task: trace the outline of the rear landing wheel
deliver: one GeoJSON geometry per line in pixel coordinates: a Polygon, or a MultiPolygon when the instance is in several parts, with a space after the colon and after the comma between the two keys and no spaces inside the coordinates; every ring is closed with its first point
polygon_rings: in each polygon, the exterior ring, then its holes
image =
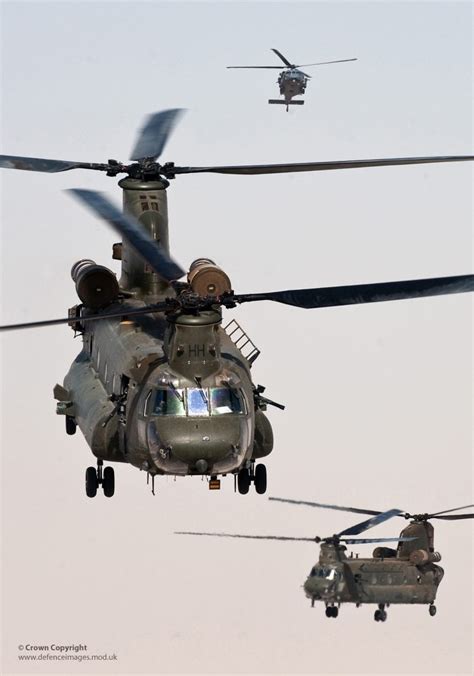
{"type": "Polygon", "coordinates": [[[77,424],[75,420],[72,416],[66,415],[65,418],[66,433],[69,435],[74,435],[76,432],[77,424]]]}
{"type": "Polygon", "coordinates": [[[375,611],[374,616],[374,620],[378,622],[378,621],[385,622],[387,618],[387,614],[385,610],[383,610],[379,609],[375,611]]]}
{"type": "Polygon", "coordinates": [[[249,492],[250,482],[250,474],[248,469],[244,468],[238,473],[237,480],[238,490],[240,494],[246,494],[249,492]]]}
{"type": "Polygon", "coordinates": [[[111,497],[114,495],[115,485],[114,469],[111,467],[106,467],[103,472],[102,485],[105,497],[111,497]]]}
{"type": "Polygon", "coordinates": [[[258,464],[255,469],[254,483],[257,494],[264,494],[267,489],[267,473],[266,468],[264,464],[258,464]]]}
{"type": "Polygon", "coordinates": [[[87,496],[91,498],[95,497],[97,493],[98,483],[98,478],[96,469],[93,467],[88,467],[86,471],[85,478],[86,492],[87,496]]]}
{"type": "Polygon", "coordinates": [[[431,604],[429,607],[429,613],[432,617],[436,615],[437,609],[435,605],[431,604]]]}

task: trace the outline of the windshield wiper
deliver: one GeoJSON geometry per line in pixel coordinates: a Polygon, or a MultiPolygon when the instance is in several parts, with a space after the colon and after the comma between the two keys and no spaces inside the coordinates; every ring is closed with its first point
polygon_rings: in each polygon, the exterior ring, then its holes
{"type": "Polygon", "coordinates": [[[180,395],[180,394],[177,389],[171,381],[166,382],[173,393],[178,399],[183,405],[184,403],[184,395],[180,395]]]}
{"type": "Polygon", "coordinates": [[[196,376],[194,379],[198,387],[200,393],[202,397],[204,403],[208,406],[208,400],[202,386],[200,377],[196,376]]]}

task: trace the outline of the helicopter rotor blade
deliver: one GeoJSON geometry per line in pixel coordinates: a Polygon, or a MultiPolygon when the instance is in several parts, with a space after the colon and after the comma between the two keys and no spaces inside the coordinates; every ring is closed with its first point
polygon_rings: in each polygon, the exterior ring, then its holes
{"type": "Polygon", "coordinates": [[[470,505],[463,506],[461,507],[444,510],[439,511],[430,515],[430,518],[436,516],[443,514],[445,514],[456,511],[469,508],[474,507],[474,503],[470,505]]]}
{"type": "Polygon", "coordinates": [[[363,514],[374,515],[378,515],[383,513],[381,511],[358,509],[360,508],[338,506],[306,501],[279,498],[277,497],[269,497],[268,499],[272,501],[276,501],[293,504],[300,505],[344,511],[363,514]]]}
{"type": "Polygon", "coordinates": [[[102,218],[125,238],[137,252],[161,278],[169,282],[179,279],[185,274],[181,267],[173,261],[169,255],[148,233],[136,219],[122,212],[101,193],[94,191],[79,189],[69,189],[70,193],[81,201],[98,216],[102,218]]]}
{"type": "Polygon", "coordinates": [[[155,159],[160,156],[165,146],[167,141],[178,121],[184,112],[184,109],[168,109],[148,116],[140,132],[130,157],[131,160],[136,161],[147,159],[155,159]]]}
{"type": "Polygon", "coordinates": [[[309,67],[323,65],[338,63],[354,61],[359,60],[356,58],[352,58],[348,59],[336,60],[324,62],[320,62],[308,64],[304,64],[296,65],[296,68],[305,67],[309,67]]]}
{"type": "Polygon", "coordinates": [[[184,535],[209,536],[214,537],[240,538],[245,539],[271,540],[288,541],[302,541],[315,542],[315,538],[296,537],[286,536],[271,536],[255,535],[235,534],[227,533],[205,532],[183,531],[175,531],[175,534],[184,535]]]}
{"type": "Polygon", "coordinates": [[[108,171],[110,165],[102,163],[91,163],[68,161],[40,158],[34,158],[18,156],[0,155],[0,168],[23,170],[50,173],[55,173],[67,171],[74,169],[88,169],[104,171],[108,171]]]}
{"type": "Polygon", "coordinates": [[[342,531],[337,534],[338,536],[353,535],[357,535],[387,520],[405,513],[402,510],[395,508],[381,513],[369,519],[359,523],[342,531]]]}
{"type": "Polygon", "coordinates": [[[370,543],[393,542],[405,542],[412,541],[418,539],[417,537],[395,537],[391,538],[373,538],[353,539],[349,539],[343,538],[339,541],[349,544],[365,544],[370,543]]]}
{"type": "Polygon", "coordinates": [[[276,66],[256,65],[251,65],[249,66],[228,66],[225,68],[230,69],[276,69],[281,70],[282,66],[276,66]]]}
{"type": "Polygon", "coordinates": [[[432,518],[436,519],[451,520],[455,520],[470,519],[474,518],[474,514],[470,513],[472,514],[454,515],[430,515],[429,514],[428,519],[432,519],[432,518]]]}
{"type": "Polygon", "coordinates": [[[307,309],[399,300],[458,293],[462,293],[474,291],[474,275],[463,275],[459,276],[379,283],[317,288],[313,289],[288,290],[273,292],[249,294],[237,294],[231,297],[235,302],[240,303],[268,300],[307,309]]]}
{"type": "Polygon", "coordinates": [[[12,324],[0,326],[0,331],[17,330],[22,329],[46,327],[77,322],[81,324],[105,319],[126,318],[133,316],[163,312],[169,309],[172,301],[168,301],[140,308],[124,308],[119,311],[83,316],[62,318],[23,323],[12,324]]]}
{"type": "Polygon", "coordinates": [[[274,53],[280,58],[287,67],[291,68],[295,67],[293,63],[292,65],[277,49],[273,48],[271,48],[274,53]]]}
{"type": "Polygon", "coordinates": [[[366,168],[371,167],[408,165],[453,162],[470,161],[474,160],[474,155],[445,155],[441,156],[421,157],[390,158],[355,160],[344,160],[317,162],[277,164],[222,166],[198,167],[172,167],[172,175],[196,173],[212,173],[246,175],[253,175],[315,171],[366,168]]]}

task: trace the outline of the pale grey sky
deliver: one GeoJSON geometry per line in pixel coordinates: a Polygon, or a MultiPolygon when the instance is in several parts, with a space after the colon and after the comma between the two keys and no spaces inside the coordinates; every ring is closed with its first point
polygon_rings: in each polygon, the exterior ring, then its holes
{"type": "MultiPolygon", "coordinates": [[[[149,494],[144,475],[129,466],[116,466],[117,495],[112,499],[84,497],[83,472],[93,459],[82,436],[65,437],[63,419],[56,416],[51,387],[62,379],[81,344],[66,327],[4,335],[2,339],[3,375],[2,432],[3,496],[4,673],[66,673],[61,664],[36,663],[33,671],[17,660],[18,644],[85,643],[97,654],[117,652],[120,665],[101,663],[99,673],[334,673],[467,674],[472,672],[472,529],[469,522],[437,522],[436,542],[445,570],[433,619],[424,606],[391,606],[386,624],[373,622],[373,607],[344,606],[337,621],[326,620],[321,604],[311,608],[300,587],[319,553],[315,545],[177,538],[173,530],[218,530],[310,536],[338,531],[351,524],[351,516],[274,504],[255,494],[234,496],[231,477],[216,494],[197,478],[157,480],[157,496],[149,494]]],[[[467,2],[110,2],[1,2],[3,153],[85,161],[126,160],[144,115],[168,107],[188,107],[162,158],[183,165],[231,164],[472,153],[472,4],[467,2]],[[227,71],[225,65],[276,62],[271,46],[300,63],[356,57],[358,62],[313,68],[304,106],[289,110],[265,103],[277,94],[276,71],[227,71]]],[[[268,460],[269,494],[378,509],[439,510],[472,502],[472,305],[470,297],[462,296],[309,311],[264,303],[231,312],[263,351],[254,367],[255,380],[288,409],[270,412],[277,444],[268,460]]],[[[170,236],[173,254],[185,266],[198,256],[211,256],[228,271],[236,291],[245,292],[471,273],[472,269],[472,169],[467,163],[259,177],[181,176],[169,188],[170,236]]],[[[80,171],[54,175],[2,171],[2,323],[58,317],[77,301],[69,273],[72,263],[85,256],[118,270],[110,255],[115,236],[62,191],[69,187],[105,190],[117,204],[122,197],[114,179],[80,171]]],[[[397,535],[400,525],[393,520],[376,529],[380,536],[397,535]]],[[[66,672],[96,673],[85,663],[66,672]]]]}

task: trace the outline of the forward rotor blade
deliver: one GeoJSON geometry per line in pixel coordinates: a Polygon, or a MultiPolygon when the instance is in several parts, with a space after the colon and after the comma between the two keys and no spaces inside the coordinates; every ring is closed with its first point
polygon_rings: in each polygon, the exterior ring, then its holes
{"type": "Polygon", "coordinates": [[[277,49],[273,48],[271,48],[274,53],[282,60],[285,65],[291,68],[294,67],[293,64],[290,63],[277,49]]]}
{"type": "Polygon", "coordinates": [[[108,164],[78,162],[57,160],[52,159],[24,157],[18,156],[0,155],[0,168],[23,170],[51,173],[55,173],[77,169],[88,169],[108,171],[108,164]]]}
{"type": "Polygon", "coordinates": [[[474,155],[445,155],[447,156],[391,158],[356,160],[346,160],[319,162],[277,164],[198,167],[173,167],[173,175],[191,173],[214,173],[248,175],[317,171],[364,168],[371,167],[408,165],[451,162],[470,161],[474,159],[474,155]]]}
{"type": "Polygon", "coordinates": [[[308,64],[301,64],[296,66],[296,68],[305,67],[316,66],[330,64],[346,62],[355,61],[359,59],[355,58],[349,58],[351,59],[335,60],[331,61],[314,63],[308,64]]]}
{"type": "Polygon", "coordinates": [[[281,70],[282,66],[267,66],[264,65],[260,66],[228,66],[225,68],[230,69],[276,69],[281,70]]]}
{"type": "Polygon", "coordinates": [[[370,519],[364,521],[344,530],[337,534],[338,536],[351,535],[357,535],[387,520],[405,513],[401,510],[395,508],[379,514],[375,516],[370,519]]]}
{"type": "Polygon", "coordinates": [[[470,513],[472,514],[454,515],[438,515],[430,516],[427,518],[432,519],[431,518],[447,520],[455,520],[470,519],[474,518],[474,514],[470,513]]]}
{"type": "Polygon", "coordinates": [[[393,542],[405,542],[412,541],[418,539],[417,537],[395,537],[391,538],[374,538],[352,539],[341,539],[341,542],[344,542],[348,544],[361,544],[370,543],[393,542]]]}
{"type": "Polygon", "coordinates": [[[316,542],[315,538],[294,537],[278,536],[249,535],[240,534],[218,533],[185,531],[175,531],[175,534],[204,536],[219,537],[236,538],[249,539],[268,540],[291,541],[301,541],[316,542]]]}
{"type": "Polygon", "coordinates": [[[170,303],[165,302],[148,306],[141,308],[123,308],[123,310],[100,314],[77,317],[71,317],[31,322],[6,325],[0,326],[0,331],[14,330],[52,326],[69,323],[77,321],[81,324],[98,320],[120,318],[135,316],[165,311],[170,308],[170,303]]]}
{"type": "Polygon", "coordinates": [[[358,509],[360,508],[347,507],[318,503],[314,502],[286,499],[275,497],[269,497],[268,499],[272,501],[277,501],[287,503],[314,507],[331,509],[341,511],[345,511],[355,513],[374,515],[378,515],[383,513],[381,511],[358,509]]]}
{"type": "Polygon", "coordinates": [[[184,110],[182,109],[171,109],[152,114],[149,116],[140,132],[134,148],[130,157],[131,160],[138,161],[148,158],[156,159],[160,156],[165,146],[167,141],[184,110]]]}
{"type": "Polygon", "coordinates": [[[474,291],[474,274],[449,277],[355,285],[309,289],[291,290],[251,294],[236,294],[232,299],[239,303],[268,300],[307,309],[398,300],[468,292],[474,291]]]}
{"type": "Polygon", "coordinates": [[[465,509],[472,507],[474,507],[474,504],[470,504],[472,505],[468,505],[456,508],[438,511],[438,512],[431,514],[429,518],[443,514],[447,514],[448,513],[465,509]]]}
{"type": "Polygon", "coordinates": [[[148,233],[136,219],[122,212],[109,201],[103,194],[94,191],[79,189],[71,189],[70,192],[96,214],[102,218],[125,238],[136,251],[161,278],[169,282],[178,279],[184,275],[182,268],[174,262],[168,254],[148,233]]]}

